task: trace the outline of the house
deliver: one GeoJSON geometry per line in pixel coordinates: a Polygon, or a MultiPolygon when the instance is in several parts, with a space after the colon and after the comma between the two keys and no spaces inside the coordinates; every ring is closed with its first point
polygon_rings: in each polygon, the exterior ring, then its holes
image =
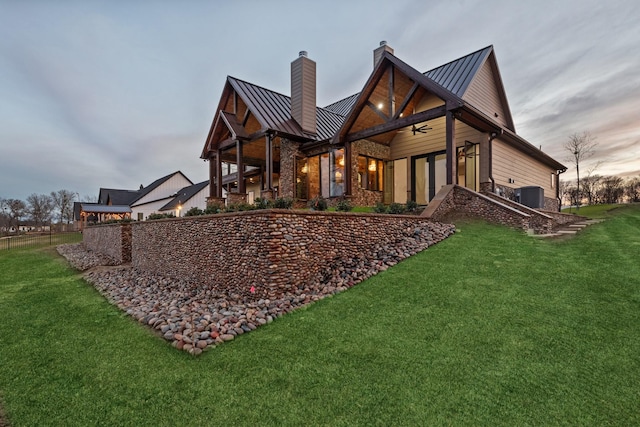
{"type": "Polygon", "coordinates": [[[101,188],[99,194],[98,203],[104,205],[130,206],[131,210],[131,218],[141,221],[147,218],[150,214],[159,212],[161,208],[174,199],[178,191],[194,184],[182,172],[177,171],[156,180],[146,187],[142,186],[137,190],[128,190],[101,188]]]}
{"type": "Polygon", "coordinates": [[[208,194],[208,181],[197,184],[193,184],[182,172],[178,171],[156,180],[147,186],[140,185],[138,190],[99,188],[98,203],[74,202],[74,220],[76,229],[83,229],[87,223],[93,223],[130,218],[139,221],[144,220],[152,213],[172,213],[179,217],[182,209],[182,214],[192,207],[206,208],[206,198],[208,194]]]}
{"type": "Polygon", "coordinates": [[[192,208],[196,208],[204,210],[206,207],[206,200],[209,195],[209,181],[205,181],[188,186],[181,189],[174,195],[173,199],[160,208],[158,212],[165,213],[171,213],[178,217],[182,216],[192,208]]]}
{"type": "Polygon", "coordinates": [[[316,63],[303,51],[291,65],[291,97],[230,76],[228,76],[200,157],[209,162],[210,190],[209,203],[244,202],[253,197],[292,197],[303,201],[320,195],[333,201],[347,196],[357,205],[414,201],[421,205],[427,205],[444,185],[456,184],[477,192],[493,193],[515,198],[522,188],[534,188],[542,195],[540,208],[559,210],[558,177],[567,168],[517,134],[500,74],[493,46],[489,46],[423,73],[403,62],[384,41],[373,53],[373,70],[361,91],[324,107],[316,106],[316,63]]]}

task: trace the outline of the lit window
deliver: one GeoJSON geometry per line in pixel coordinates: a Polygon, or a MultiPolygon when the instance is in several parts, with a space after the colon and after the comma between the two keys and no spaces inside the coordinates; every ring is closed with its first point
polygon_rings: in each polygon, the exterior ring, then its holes
{"type": "Polygon", "coordinates": [[[358,182],[361,188],[376,191],[383,191],[384,163],[382,160],[371,158],[364,156],[358,156],[358,182]]]}

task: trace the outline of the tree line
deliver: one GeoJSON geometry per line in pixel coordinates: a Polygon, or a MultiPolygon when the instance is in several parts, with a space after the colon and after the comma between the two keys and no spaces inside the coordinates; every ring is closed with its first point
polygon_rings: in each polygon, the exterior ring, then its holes
{"type": "Polygon", "coordinates": [[[37,229],[41,229],[44,225],[49,225],[57,221],[58,224],[68,224],[72,223],[74,218],[73,206],[74,202],[79,201],[79,197],[77,193],[66,189],[62,189],[48,194],[32,194],[26,198],[26,201],[18,199],[5,199],[0,197],[0,229],[4,231],[14,230],[18,230],[20,223],[26,221],[31,225],[37,229]]]}
{"type": "Polygon", "coordinates": [[[595,174],[596,169],[600,166],[602,162],[598,162],[586,171],[586,176],[580,177],[580,167],[583,162],[593,156],[598,144],[596,138],[588,131],[580,133],[575,133],[569,137],[563,147],[568,154],[567,160],[575,166],[576,172],[576,181],[561,181],[559,190],[562,200],[567,200],[571,206],[581,206],[585,200],[588,205],[599,204],[613,204],[626,202],[631,203],[640,202],[640,176],[626,179],[616,176],[602,176],[595,174]]]}

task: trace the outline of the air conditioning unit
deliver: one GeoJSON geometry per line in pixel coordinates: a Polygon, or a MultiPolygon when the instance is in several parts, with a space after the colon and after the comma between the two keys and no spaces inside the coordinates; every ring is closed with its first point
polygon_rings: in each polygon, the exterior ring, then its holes
{"type": "Polygon", "coordinates": [[[544,188],[537,186],[525,186],[514,190],[516,202],[531,208],[544,208],[544,188]]]}

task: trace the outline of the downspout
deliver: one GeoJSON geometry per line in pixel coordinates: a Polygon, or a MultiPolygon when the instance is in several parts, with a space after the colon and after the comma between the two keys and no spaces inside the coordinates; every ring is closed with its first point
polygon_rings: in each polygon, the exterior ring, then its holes
{"type": "Polygon", "coordinates": [[[492,165],[492,141],[496,138],[497,138],[500,132],[501,135],[502,131],[501,129],[499,132],[492,132],[488,140],[489,163],[489,178],[491,182],[491,192],[495,194],[495,180],[493,176],[492,165]]]}

